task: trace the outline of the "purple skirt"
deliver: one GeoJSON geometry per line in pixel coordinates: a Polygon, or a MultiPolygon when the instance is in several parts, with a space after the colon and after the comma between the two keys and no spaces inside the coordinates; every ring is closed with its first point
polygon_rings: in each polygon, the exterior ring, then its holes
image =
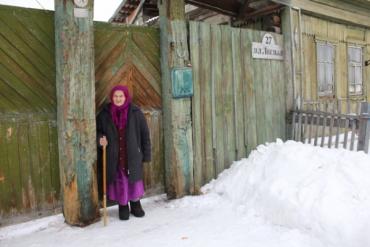
{"type": "Polygon", "coordinates": [[[117,172],[118,173],[116,178],[115,181],[108,186],[108,193],[107,193],[109,200],[115,201],[119,203],[121,205],[127,205],[129,200],[136,200],[141,198],[144,194],[144,184],[142,180],[137,181],[133,183],[129,182],[128,178],[123,169],[119,168],[117,172]]]}

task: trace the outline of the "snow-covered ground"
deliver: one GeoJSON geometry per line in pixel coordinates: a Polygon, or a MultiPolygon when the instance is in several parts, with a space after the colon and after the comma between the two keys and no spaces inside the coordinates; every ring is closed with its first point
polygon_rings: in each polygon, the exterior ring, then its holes
{"type": "Polygon", "coordinates": [[[200,196],[190,196],[177,200],[167,201],[164,195],[144,199],[143,204],[147,214],[144,218],[131,217],[129,221],[118,221],[116,207],[109,208],[109,223],[106,228],[100,221],[85,228],[71,227],[65,224],[61,215],[54,216],[0,229],[0,246],[25,246],[29,247],[42,246],[127,246],[132,247],[201,246],[291,247],[370,247],[370,157],[362,152],[352,152],[341,149],[330,149],[289,141],[284,143],[279,140],[275,143],[259,146],[248,158],[236,162],[216,179],[202,188],[204,194],[200,196]]]}

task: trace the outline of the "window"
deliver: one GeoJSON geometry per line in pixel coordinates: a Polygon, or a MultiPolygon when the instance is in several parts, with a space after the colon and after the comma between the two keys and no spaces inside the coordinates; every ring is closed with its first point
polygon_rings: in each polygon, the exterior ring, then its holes
{"type": "Polygon", "coordinates": [[[326,42],[317,42],[316,46],[317,58],[317,71],[318,93],[319,96],[324,96],[333,95],[334,91],[334,70],[335,54],[334,45],[330,43],[326,42]]]}
{"type": "Polygon", "coordinates": [[[354,46],[348,46],[348,78],[349,94],[352,95],[358,95],[363,93],[363,76],[362,59],[363,55],[362,54],[362,47],[354,46]]]}

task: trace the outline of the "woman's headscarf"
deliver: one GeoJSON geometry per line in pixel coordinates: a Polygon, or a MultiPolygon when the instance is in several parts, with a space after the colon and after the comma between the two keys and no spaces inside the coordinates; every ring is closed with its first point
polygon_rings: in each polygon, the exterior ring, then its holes
{"type": "Polygon", "coordinates": [[[128,109],[131,102],[131,97],[128,90],[127,86],[119,85],[112,87],[112,89],[110,95],[111,104],[110,108],[110,112],[114,123],[118,130],[126,127],[128,113],[128,109]],[[124,104],[121,106],[114,105],[113,96],[116,91],[123,91],[124,94],[126,99],[125,100],[124,104]]]}

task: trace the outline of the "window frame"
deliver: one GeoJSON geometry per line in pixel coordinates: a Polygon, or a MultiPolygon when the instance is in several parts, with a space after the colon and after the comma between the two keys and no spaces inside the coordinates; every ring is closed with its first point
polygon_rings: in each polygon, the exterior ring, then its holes
{"type": "MultiPolygon", "coordinates": [[[[347,42],[347,67],[347,84],[348,96],[350,97],[363,96],[365,92],[365,86],[364,79],[365,81],[364,75],[365,77],[364,70],[364,63],[363,65],[364,59],[364,45],[352,42],[347,42]],[[350,86],[352,85],[350,82],[350,69],[349,52],[349,48],[357,48],[361,49],[361,60],[359,64],[360,64],[361,70],[361,79],[362,77],[361,86],[361,92],[356,92],[356,90],[353,92],[350,91],[350,86]]],[[[354,79],[355,81],[357,80],[355,79],[354,79]]],[[[353,84],[356,85],[356,83],[353,84]]],[[[355,75],[356,77],[356,72],[355,75]]]]}
{"type": "MultiPolygon", "coordinates": [[[[315,45],[316,59],[316,75],[317,89],[317,93],[318,97],[335,97],[336,93],[336,61],[337,53],[336,49],[338,43],[323,39],[315,39],[316,47],[315,45]],[[320,91],[320,84],[319,69],[321,64],[325,65],[324,66],[324,80],[326,80],[326,71],[327,73],[326,64],[330,64],[332,68],[332,90],[330,91],[320,91]],[[332,62],[330,63],[327,61],[319,61],[318,45],[330,46],[332,49],[332,62]]],[[[327,81],[324,82],[328,85],[327,81]]]]}

